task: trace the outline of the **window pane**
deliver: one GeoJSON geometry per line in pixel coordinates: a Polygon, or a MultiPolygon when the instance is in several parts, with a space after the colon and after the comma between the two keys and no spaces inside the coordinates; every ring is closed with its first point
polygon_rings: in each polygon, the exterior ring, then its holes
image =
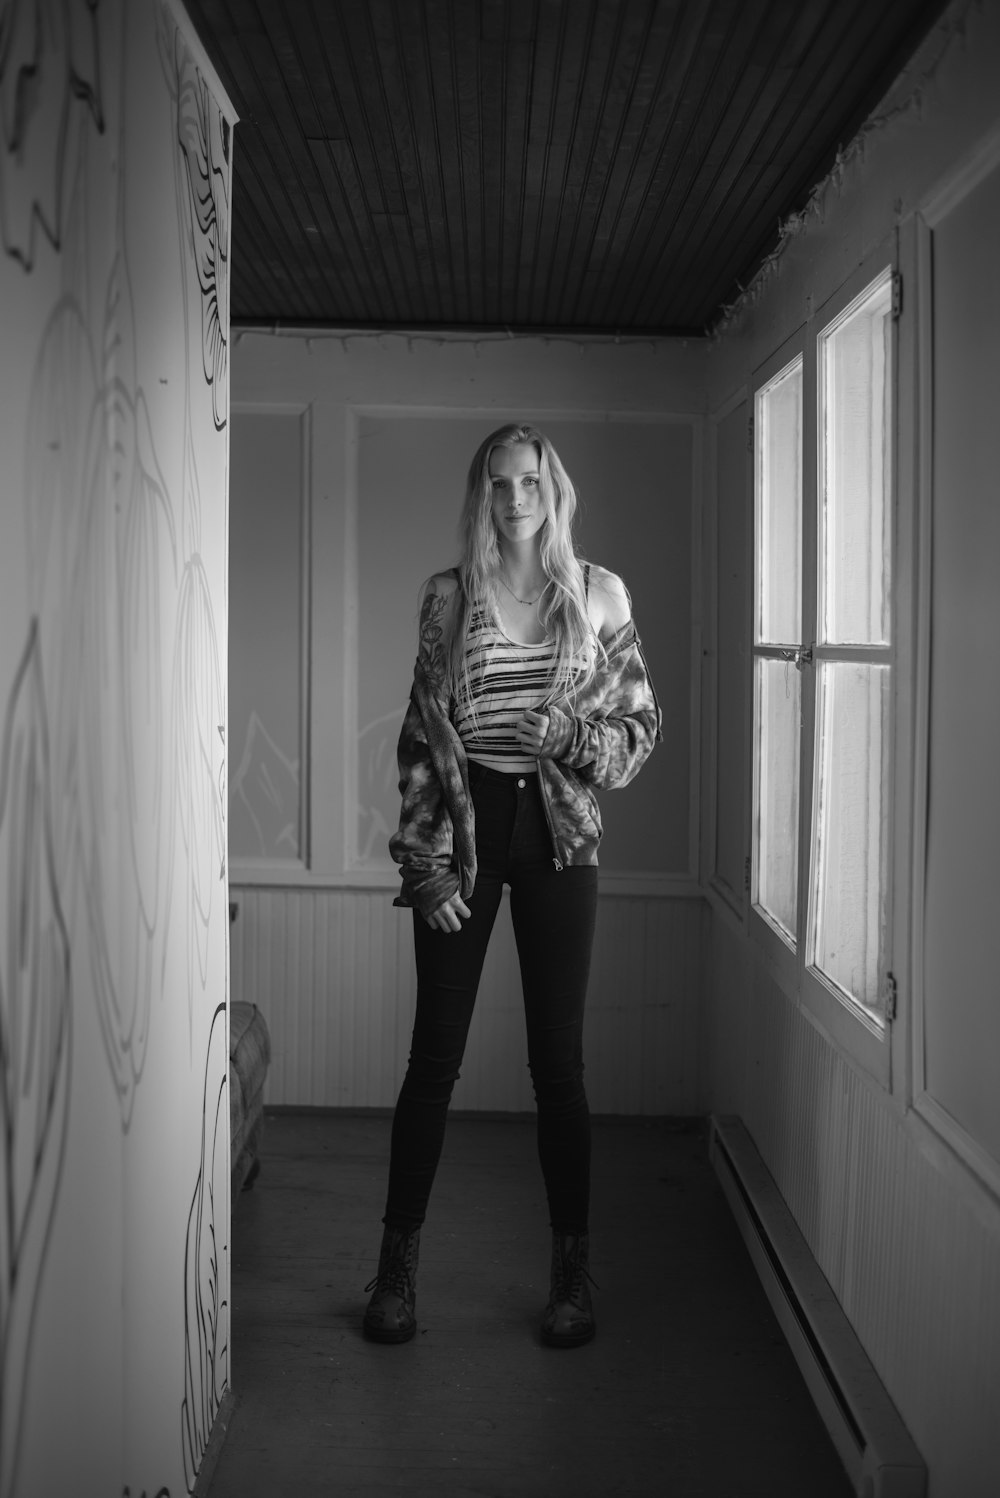
{"type": "Polygon", "coordinates": [[[891,273],[889,271],[819,338],[821,441],[819,458],[821,639],[827,643],[886,644],[889,636],[891,444],[891,273]]]}
{"type": "Polygon", "coordinates": [[[797,923],[797,902],[801,673],[790,663],[760,658],[757,662],[755,701],[755,749],[758,769],[754,813],[755,828],[756,882],[755,903],[764,910],[794,948],[797,923]]]}
{"type": "Polygon", "coordinates": [[[818,741],[816,800],[816,858],[811,963],[847,996],[870,1010],[878,1009],[880,949],[883,918],[884,795],[883,762],[889,707],[889,667],[864,663],[824,663],[819,667],[818,741]]]}
{"type": "Polygon", "coordinates": [[[759,643],[801,644],[801,514],[802,492],[802,364],[801,357],[758,392],[756,400],[755,482],[757,519],[756,638],[759,643]]]}

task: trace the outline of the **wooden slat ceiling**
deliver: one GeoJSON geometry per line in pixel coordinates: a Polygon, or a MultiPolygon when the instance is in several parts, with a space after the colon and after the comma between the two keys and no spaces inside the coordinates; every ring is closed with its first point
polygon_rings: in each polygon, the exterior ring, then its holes
{"type": "Polygon", "coordinates": [[[231,311],[235,323],[701,334],[775,243],[779,221],[804,201],[943,8],[940,0],[294,0],[188,0],[188,10],[241,118],[235,134],[231,311]]]}

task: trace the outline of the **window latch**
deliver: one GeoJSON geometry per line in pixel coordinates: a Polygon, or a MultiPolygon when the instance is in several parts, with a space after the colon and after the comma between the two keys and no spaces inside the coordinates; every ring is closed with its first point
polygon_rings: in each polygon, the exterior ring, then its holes
{"type": "Polygon", "coordinates": [[[787,663],[793,664],[797,670],[801,671],[807,665],[813,665],[813,646],[799,647],[793,650],[782,650],[779,657],[787,663]]]}

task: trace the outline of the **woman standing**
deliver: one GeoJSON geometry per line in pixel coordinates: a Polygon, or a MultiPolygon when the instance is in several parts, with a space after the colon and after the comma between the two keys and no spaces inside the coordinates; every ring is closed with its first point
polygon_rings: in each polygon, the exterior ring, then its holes
{"type": "Polygon", "coordinates": [[[462,561],[456,569],[433,576],[424,587],[413,687],[398,746],[403,810],[389,849],[401,868],[402,890],[396,904],[413,907],[418,996],[409,1063],[394,1116],[382,1247],[363,1326],[367,1336],[381,1342],[405,1342],[415,1333],[415,1289],[420,1233],[443,1141],[447,1110],[461,1064],[482,968],[504,883],[508,883],[526,1015],[529,1063],[537,1105],[539,1152],[552,1228],[551,1288],[540,1332],[547,1345],[569,1347],[587,1342],[596,1331],[589,1288],[590,1121],[583,1081],[582,1030],[597,900],[597,851],[602,826],[594,790],[623,786],[634,777],[660,735],[660,714],[631,618],[627,591],[614,573],[579,562],[570,539],[576,494],[551,442],[532,426],[503,426],[483,442],[471,463],[462,518],[462,561]]]}

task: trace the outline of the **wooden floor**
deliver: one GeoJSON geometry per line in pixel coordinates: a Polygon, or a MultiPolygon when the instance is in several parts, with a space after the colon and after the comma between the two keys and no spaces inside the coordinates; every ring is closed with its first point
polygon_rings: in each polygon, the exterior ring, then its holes
{"type": "Polygon", "coordinates": [[[568,1351],[543,1348],[535,1330],[547,1290],[549,1239],[531,1121],[453,1117],[422,1243],[415,1340],[398,1348],[365,1342],[359,1328],[380,1237],[389,1119],[379,1116],[283,1113],[267,1116],[262,1174],[236,1205],[233,1224],[232,1382],[237,1402],[209,1489],[211,1498],[341,1498],[406,1494],[429,1498],[612,1498],[646,1494],[699,1498],[847,1498],[852,1490],[769,1309],[709,1164],[704,1129],[638,1121],[595,1122],[593,1251],[598,1337],[585,1348],[568,1351]]]}

